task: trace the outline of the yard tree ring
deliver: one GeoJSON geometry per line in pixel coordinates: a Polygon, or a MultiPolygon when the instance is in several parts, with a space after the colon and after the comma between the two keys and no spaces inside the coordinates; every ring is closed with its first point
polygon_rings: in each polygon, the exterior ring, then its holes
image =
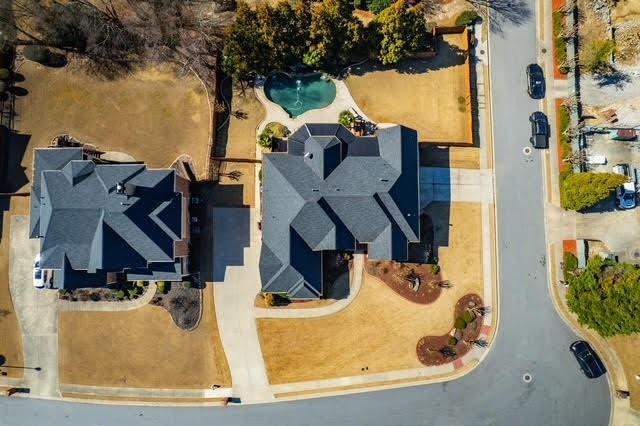
{"type": "Polygon", "coordinates": [[[532,154],[532,148],[528,146],[525,146],[523,149],[522,153],[528,156],[532,154]]]}
{"type": "Polygon", "coordinates": [[[523,382],[528,384],[532,382],[533,378],[532,374],[527,372],[522,375],[522,378],[523,382]]]}

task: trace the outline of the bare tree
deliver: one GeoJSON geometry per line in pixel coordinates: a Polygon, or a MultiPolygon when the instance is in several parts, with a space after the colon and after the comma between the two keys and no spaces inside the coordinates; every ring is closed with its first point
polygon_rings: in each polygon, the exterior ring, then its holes
{"type": "Polygon", "coordinates": [[[493,32],[502,32],[502,28],[503,24],[508,23],[518,26],[528,21],[532,17],[532,13],[527,4],[524,0],[465,0],[470,4],[483,16],[489,19],[490,23],[490,27],[493,32]]]}
{"type": "Polygon", "coordinates": [[[438,350],[444,358],[454,358],[457,354],[457,353],[454,347],[450,346],[444,346],[438,350]]]}

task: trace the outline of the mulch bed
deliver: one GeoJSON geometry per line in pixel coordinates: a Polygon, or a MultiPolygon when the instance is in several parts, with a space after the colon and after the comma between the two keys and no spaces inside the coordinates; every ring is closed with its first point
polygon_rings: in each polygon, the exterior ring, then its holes
{"type": "MultiPolygon", "coordinates": [[[[481,331],[483,321],[481,316],[477,316],[474,320],[468,324],[464,330],[456,330],[455,335],[457,342],[455,345],[449,345],[450,334],[439,336],[425,336],[420,339],[417,344],[416,349],[417,356],[421,363],[427,366],[432,366],[441,365],[452,362],[468,353],[474,345],[466,342],[471,342],[478,339],[481,331]],[[445,347],[450,351],[450,356],[445,356],[442,352],[445,347]]],[[[482,298],[476,294],[467,294],[458,300],[455,307],[454,318],[457,318],[466,310],[473,307],[482,307],[483,303],[482,298]]]]}
{"type": "Polygon", "coordinates": [[[439,272],[434,275],[431,270],[431,265],[414,263],[404,263],[389,261],[374,261],[367,259],[365,263],[365,268],[366,272],[381,280],[395,292],[409,301],[420,304],[429,304],[437,300],[442,290],[442,288],[437,284],[443,281],[439,272]],[[404,278],[412,269],[419,278],[420,283],[418,290],[414,291],[410,282],[404,278]]]}
{"type": "Polygon", "coordinates": [[[179,283],[171,283],[170,289],[164,294],[157,294],[150,303],[156,306],[160,306],[166,309],[170,313],[175,325],[182,329],[189,331],[196,328],[200,320],[202,307],[202,300],[201,289],[195,287],[187,288],[179,283]]]}

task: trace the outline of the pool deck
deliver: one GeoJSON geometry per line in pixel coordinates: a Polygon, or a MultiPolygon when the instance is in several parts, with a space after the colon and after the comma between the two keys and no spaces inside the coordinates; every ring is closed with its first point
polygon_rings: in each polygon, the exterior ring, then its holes
{"type": "Polygon", "coordinates": [[[254,85],[255,95],[265,107],[266,113],[265,118],[259,125],[257,129],[257,134],[259,134],[269,122],[278,122],[286,126],[289,130],[294,131],[305,123],[337,123],[340,112],[352,108],[366,120],[370,120],[358,106],[352,97],[344,81],[331,78],[336,88],[336,96],[333,102],[324,108],[310,110],[292,119],[287,112],[277,104],[269,100],[266,95],[264,89],[264,79],[257,79],[254,85]]]}

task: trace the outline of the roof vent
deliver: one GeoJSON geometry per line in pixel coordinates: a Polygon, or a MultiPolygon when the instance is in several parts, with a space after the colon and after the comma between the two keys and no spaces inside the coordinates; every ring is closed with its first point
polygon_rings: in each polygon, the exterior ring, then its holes
{"type": "Polygon", "coordinates": [[[383,178],[378,179],[382,182],[387,182],[390,180],[383,178]]]}
{"type": "Polygon", "coordinates": [[[313,154],[311,152],[307,152],[304,154],[304,158],[307,159],[313,159],[313,154]]]}
{"type": "Polygon", "coordinates": [[[124,192],[124,186],[122,182],[118,182],[116,186],[116,193],[121,194],[125,193],[124,192]]]}
{"type": "Polygon", "coordinates": [[[311,192],[319,192],[319,189],[315,188],[311,190],[313,191],[311,192]]]}

